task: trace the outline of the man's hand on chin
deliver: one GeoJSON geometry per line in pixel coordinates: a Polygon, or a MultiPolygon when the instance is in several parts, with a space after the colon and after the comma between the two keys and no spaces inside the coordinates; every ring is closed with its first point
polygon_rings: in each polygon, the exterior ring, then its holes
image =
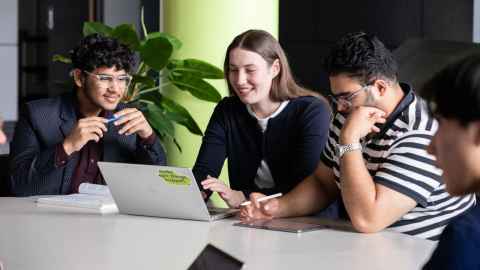
{"type": "Polygon", "coordinates": [[[371,133],[377,133],[381,130],[374,124],[378,123],[383,124],[387,121],[386,120],[385,112],[375,107],[360,106],[354,108],[351,112],[346,119],[341,131],[340,138],[340,144],[345,144],[358,143],[360,139],[366,136],[371,133]]]}

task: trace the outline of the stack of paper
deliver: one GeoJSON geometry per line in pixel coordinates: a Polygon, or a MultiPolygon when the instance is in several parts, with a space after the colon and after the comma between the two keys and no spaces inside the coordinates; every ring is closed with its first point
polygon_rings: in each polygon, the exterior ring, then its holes
{"type": "Polygon", "coordinates": [[[89,211],[87,212],[106,213],[118,213],[118,208],[107,186],[91,184],[89,183],[82,183],[79,188],[79,193],[76,194],[44,197],[37,199],[37,205],[42,206],[56,206],[76,208],[89,211]]]}

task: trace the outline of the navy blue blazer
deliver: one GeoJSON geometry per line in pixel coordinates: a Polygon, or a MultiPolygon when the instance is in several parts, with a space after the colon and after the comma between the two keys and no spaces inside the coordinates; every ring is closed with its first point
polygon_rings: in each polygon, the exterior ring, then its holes
{"type": "MultiPolygon", "coordinates": [[[[15,129],[14,137],[10,146],[10,184],[11,192],[16,196],[25,196],[49,194],[67,194],[71,189],[71,179],[78,162],[79,154],[75,153],[65,166],[56,167],[55,162],[56,146],[63,141],[73,128],[77,121],[75,106],[76,95],[68,94],[62,96],[34,101],[27,103],[21,114],[15,129]]],[[[110,124],[103,138],[103,161],[165,165],[167,159],[157,137],[154,145],[142,145],[137,135],[124,136],[118,134],[119,127],[110,124]]],[[[123,109],[125,105],[119,104],[116,111],[123,109]]]]}

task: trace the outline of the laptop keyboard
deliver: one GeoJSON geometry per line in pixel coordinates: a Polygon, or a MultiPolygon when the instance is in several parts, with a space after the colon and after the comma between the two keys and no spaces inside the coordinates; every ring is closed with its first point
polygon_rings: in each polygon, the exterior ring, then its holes
{"type": "Polygon", "coordinates": [[[208,211],[210,215],[211,215],[221,214],[226,212],[230,209],[221,209],[209,208],[208,211]]]}

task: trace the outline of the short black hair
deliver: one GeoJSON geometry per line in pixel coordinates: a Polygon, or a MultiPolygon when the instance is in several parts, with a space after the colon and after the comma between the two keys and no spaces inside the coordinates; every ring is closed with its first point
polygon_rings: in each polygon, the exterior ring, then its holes
{"type": "Polygon", "coordinates": [[[72,62],[72,68],[92,72],[95,68],[104,67],[116,67],[117,70],[124,70],[128,73],[133,67],[135,62],[133,52],[125,45],[120,43],[117,39],[103,36],[103,35],[96,33],[84,37],[74,49],[70,51],[70,55],[72,62]]]}
{"type": "Polygon", "coordinates": [[[382,78],[393,81],[397,80],[398,67],[397,63],[392,54],[378,38],[372,35],[367,34],[363,32],[355,32],[344,35],[334,46],[329,54],[324,60],[323,64],[325,70],[329,76],[335,76],[341,74],[346,74],[351,77],[357,79],[365,85],[371,83],[373,80],[382,78]]]}
{"type": "Polygon", "coordinates": [[[428,102],[430,111],[436,116],[458,120],[461,124],[466,125],[471,122],[480,120],[480,54],[474,54],[460,59],[453,62],[435,74],[430,80],[425,83],[423,88],[420,93],[428,102]]]}

